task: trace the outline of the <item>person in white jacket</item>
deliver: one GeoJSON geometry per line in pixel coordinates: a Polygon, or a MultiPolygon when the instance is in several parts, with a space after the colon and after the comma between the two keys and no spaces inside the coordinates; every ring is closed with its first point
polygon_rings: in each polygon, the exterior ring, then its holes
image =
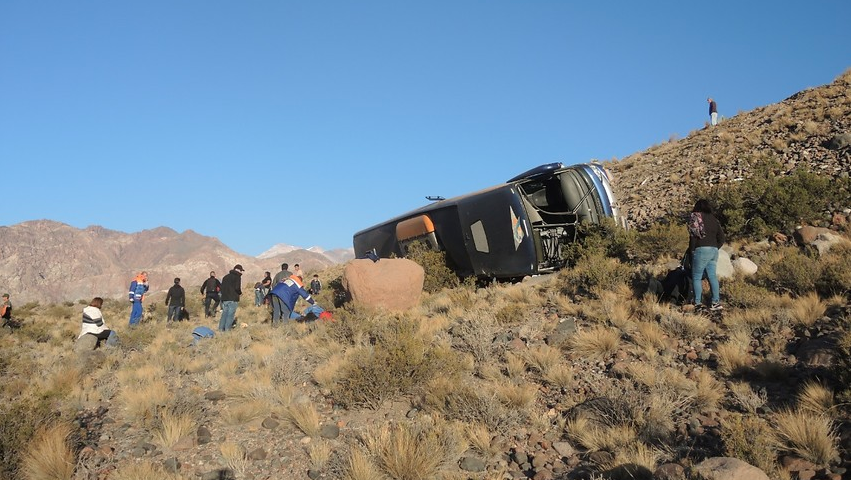
{"type": "Polygon", "coordinates": [[[81,332],[78,338],[82,337],[83,335],[90,334],[94,335],[99,341],[108,339],[112,332],[105,324],[101,310],[104,300],[100,297],[95,297],[88,306],[83,309],[82,324],[81,332]]]}

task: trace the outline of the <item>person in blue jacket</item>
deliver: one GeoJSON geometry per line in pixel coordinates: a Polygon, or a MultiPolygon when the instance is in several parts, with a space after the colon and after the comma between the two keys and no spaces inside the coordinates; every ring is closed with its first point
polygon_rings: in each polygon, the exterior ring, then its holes
{"type": "Polygon", "coordinates": [[[270,293],[270,298],[273,308],[272,327],[279,326],[280,324],[288,322],[299,296],[303,298],[312,305],[316,304],[308,291],[304,289],[303,284],[298,276],[292,275],[286,280],[274,286],[270,293]]]}
{"type": "Polygon", "coordinates": [[[147,272],[143,271],[137,275],[135,279],[131,282],[128,293],[129,299],[132,305],[129,323],[132,326],[138,325],[142,318],[143,310],[142,303],[146,292],[148,291],[147,272]]]}

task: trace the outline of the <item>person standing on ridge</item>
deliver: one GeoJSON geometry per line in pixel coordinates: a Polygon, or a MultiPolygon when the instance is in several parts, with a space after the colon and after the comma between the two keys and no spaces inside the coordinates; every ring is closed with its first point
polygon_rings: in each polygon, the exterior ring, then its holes
{"type": "Polygon", "coordinates": [[[174,285],[168,290],[165,302],[168,307],[166,324],[170,321],[180,321],[181,317],[181,312],[185,305],[185,290],[180,284],[180,278],[174,278],[174,285]]]}
{"type": "Polygon", "coordinates": [[[272,282],[271,288],[274,288],[278,284],[290,278],[294,274],[288,270],[289,266],[288,263],[283,263],[281,266],[281,271],[276,274],[272,282]]]}
{"type": "Polygon", "coordinates": [[[716,126],[718,122],[717,104],[712,98],[708,98],[707,101],[709,104],[709,108],[710,122],[712,126],[716,126]]]}
{"type": "Polygon", "coordinates": [[[210,276],[202,285],[200,291],[204,298],[205,318],[214,317],[220,303],[221,282],[217,279],[214,271],[210,271],[210,276]],[[210,305],[213,301],[214,303],[211,311],[210,305]]]}
{"type": "Polygon", "coordinates": [[[138,325],[142,319],[143,311],[143,307],[142,305],[145,293],[149,290],[147,272],[143,271],[136,276],[136,277],[130,284],[128,295],[132,305],[129,323],[132,326],[138,325]]]}
{"type": "Polygon", "coordinates": [[[221,284],[222,315],[219,322],[219,331],[227,331],[231,329],[235,321],[235,314],[241,293],[241,276],[244,271],[243,267],[238,263],[230,272],[223,277],[221,284]]]}

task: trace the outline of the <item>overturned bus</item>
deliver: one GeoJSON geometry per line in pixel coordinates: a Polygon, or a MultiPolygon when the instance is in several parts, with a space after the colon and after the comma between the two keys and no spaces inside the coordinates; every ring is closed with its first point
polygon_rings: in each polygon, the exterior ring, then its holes
{"type": "Polygon", "coordinates": [[[618,223],[623,224],[611,187],[609,173],[599,164],[593,163],[565,166],[561,163],[551,163],[529,170],[499,185],[455,198],[443,199],[356,233],[352,238],[356,257],[363,257],[368,251],[382,258],[404,256],[408,245],[414,242],[424,242],[432,248],[446,252],[447,264],[463,277],[474,275],[481,278],[511,279],[553,271],[565,265],[561,253],[563,246],[576,240],[578,223],[598,223],[607,216],[618,223]]]}

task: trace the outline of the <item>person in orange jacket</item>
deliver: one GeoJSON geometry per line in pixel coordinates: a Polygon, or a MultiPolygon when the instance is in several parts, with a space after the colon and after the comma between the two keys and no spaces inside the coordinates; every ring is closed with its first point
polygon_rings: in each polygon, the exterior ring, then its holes
{"type": "Polygon", "coordinates": [[[137,275],[135,279],[131,282],[128,293],[129,299],[132,305],[129,323],[132,326],[138,325],[141,320],[143,312],[142,303],[146,292],[148,291],[147,272],[143,271],[137,275]]]}

